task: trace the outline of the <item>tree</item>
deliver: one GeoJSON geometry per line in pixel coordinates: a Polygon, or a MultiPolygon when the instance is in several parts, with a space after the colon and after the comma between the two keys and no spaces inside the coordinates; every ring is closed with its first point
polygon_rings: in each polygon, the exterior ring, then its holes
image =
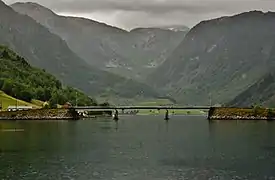
{"type": "Polygon", "coordinates": [[[45,96],[45,91],[40,85],[36,90],[35,88],[35,93],[34,97],[39,100],[46,101],[50,99],[46,99],[45,96]]]}
{"type": "Polygon", "coordinates": [[[0,79],[0,91],[2,88],[4,83],[4,79],[0,79]]]}
{"type": "Polygon", "coordinates": [[[9,54],[5,49],[2,53],[2,57],[6,59],[9,59],[10,58],[9,54]]]}
{"type": "Polygon", "coordinates": [[[28,102],[32,102],[31,101],[33,97],[33,94],[27,89],[25,89],[21,91],[21,95],[20,99],[28,102]]]}
{"type": "Polygon", "coordinates": [[[2,88],[3,91],[8,94],[11,95],[13,86],[12,83],[13,82],[9,79],[8,79],[4,80],[4,82],[2,88]]]}
{"type": "Polygon", "coordinates": [[[261,108],[262,109],[260,106],[256,105],[253,107],[253,112],[254,116],[258,116],[261,112],[261,108]]]}
{"type": "Polygon", "coordinates": [[[275,114],[273,110],[269,108],[267,114],[268,119],[273,119],[275,116],[275,114]]]}
{"type": "Polygon", "coordinates": [[[50,107],[49,103],[48,102],[44,102],[43,107],[43,109],[49,109],[50,107]]]}
{"type": "Polygon", "coordinates": [[[99,104],[99,106],[109,107],[111,105],[107,102],[103,102],[105,103],[99,104]]]}
{"type": "Polygon", "coordinates": [[[54,109],[58,108],[57,107],[56,101],[55,103],[52,99],[49,101],[49,108],[54,109]]]}

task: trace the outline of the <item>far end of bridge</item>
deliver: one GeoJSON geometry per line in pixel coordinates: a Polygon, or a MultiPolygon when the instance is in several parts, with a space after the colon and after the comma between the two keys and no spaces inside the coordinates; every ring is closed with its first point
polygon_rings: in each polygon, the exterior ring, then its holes
{"type": "Polygon", "coordinates": [[[118,109],[125,110],[131,110],[135,109],[136,110],[149,109],[153,110],[154,109],[161,110],[165,109],[166,110],[201,110],[208,110],[212,107],[208,106],[75,106],[71,108],[73,109],[80,110],[100,110],[98,109],[105,110],[114,110],[118,109]]]}

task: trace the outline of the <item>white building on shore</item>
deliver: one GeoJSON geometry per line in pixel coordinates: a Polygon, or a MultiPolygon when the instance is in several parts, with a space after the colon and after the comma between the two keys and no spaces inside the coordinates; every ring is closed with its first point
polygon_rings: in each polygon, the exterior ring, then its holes
{"type": "Polygon", "coordinates": [[[31,106],[8,106],[7,112],[8,111],[14,111],[25,110],[29,110],[34,108],[31,106]]]}

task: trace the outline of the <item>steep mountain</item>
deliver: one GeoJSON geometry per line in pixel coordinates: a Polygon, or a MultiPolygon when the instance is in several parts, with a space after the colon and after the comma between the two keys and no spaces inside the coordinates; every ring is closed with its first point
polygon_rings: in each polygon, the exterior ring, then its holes
{"type": "Polygon", "coordinates": [[[229,17],[224,17],[212,20],[202,22],[189,31],[186,37],[173,53],[148,79],[149,82],[157,87],[164,89],[166,92],[186,104],[209,105],[210,102],[215,103],[224,103],[230,101],[256,83],[272,70],[275,60],[274,56],[275,30],[275,13],[270,12],[266,13],[256,11],[252,11],[229,17]]]}
{"type": "Polygon", "coordinates": [[[111,27],[105,24],[90,20],[82,18],[70,17],[59,16],[50,10],[36,3],[29,2],[27,3],[23,3],[19,2],[21,3],[16,3],[11,6],[14,10],[22,14],[25,14],[31,17],[41,24],[49,29],[53,33],[60,36],[64,40],[66,41],[71,49],[81,57],[89,63],[98,67],[104,67],[107,62],[112,59],[121,66],[127,66],[123,62],[128,62],[113,51],[113,50],[105,46],[104,41],[110,41],[111,35],[117,35],[127,33],[126,31],[113,27],[111,27]]]}
{"type": "Polygon", "coordinates": [[[0,43],[7,46],[27,59],[28,63],[36,67],[43,68],[54,75],[64,83],[82,90],[90,95],[109,94],[107,95],[114,94],[129,98],[132,98],[142,93],[143,96],[150,97],[159,95],[153,89],[146,85],[134,81],[130,79],[128,79],[100,70],[89,65],[82,59],[70,50],[65,41],[58,36],[52,33],[46,28],[28,16],[19,14],[1,1],[0,6],[0,43]]]}
{"type": "Polygon", "coordinates": [[[150,73],[154,71],[157,67],[163,63],[166,59],[176,48],[184,38],[187,31],[174,31],[166,29],[156,28],[139,28],[131,30],[124,38],[118,37],[116,41],[118,45],[115,48],[116,52],[117,52],[133,62],[134,66],[132,69],[135,72],[136,78],[141,78],[145,77],[150,73]]]}
{"type": "MultiPolygon", "coordinates": [[[[239,107],[246,107],[255,106],[261,105],[265,107],[275,107],[275,73],[273,69],[274,67],[273,62],[271,62],[270,68],[270,72],[261,77],[258,81],[242,92],[232,100],[224,104],[228,106],[239,107]]],[[[270,61],[275,61],[275,47],[274,45],[270,53],[270,61]]]]}
{"type": "Polygon", "coordinates": [[[175,31],[167,29],[151,28],[135,29],[129,32],[91,20],[82,18],[60,16],[48,9],[36,3],[16,3],[10,6],[19,13],[28,15],[44,26],[48,28],[51,32],[56,34],[66,41],[71,49],[88,63],[102,69],[117,73],[121,75],[139,78],[143,77],[164,61],[183,39],[188,30],[186,27],[184,31],[175,31]]]}
{"type": "Polygon", "coordinates": [[[249,107],[255,105],[261,105],[267,107],[275,107],[275,75],[273,72],[267,74],[262,78],[246,90],[240,94],[230,102],[226,103],[227,106],[240,107],[249,107]]]}

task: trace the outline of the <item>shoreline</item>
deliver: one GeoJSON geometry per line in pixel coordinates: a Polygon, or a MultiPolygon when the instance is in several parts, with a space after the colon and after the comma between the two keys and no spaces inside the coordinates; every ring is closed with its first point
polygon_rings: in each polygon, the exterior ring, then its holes
{"type": "Polygon", "coordinates": [[[14,111],[4,111],[0,112],[0,120],[3,121],[12,121],[29,120],[33,121],[52,120],[58,121],[63,120],[79,120],[80,118],[79,114],[74,110],[70,109],[31,109],[33,110],[14,111]]]}
{"type": "Polygon", "coordinates": [[[254,120],[261,121],[274,121],[275,119],[275,111],[274,109],[264,108],[254,107],[256,108],[236,108],[218,107],[211,107],[208,113],[208,120],[251,120],[256,121],[254,120]]]}

